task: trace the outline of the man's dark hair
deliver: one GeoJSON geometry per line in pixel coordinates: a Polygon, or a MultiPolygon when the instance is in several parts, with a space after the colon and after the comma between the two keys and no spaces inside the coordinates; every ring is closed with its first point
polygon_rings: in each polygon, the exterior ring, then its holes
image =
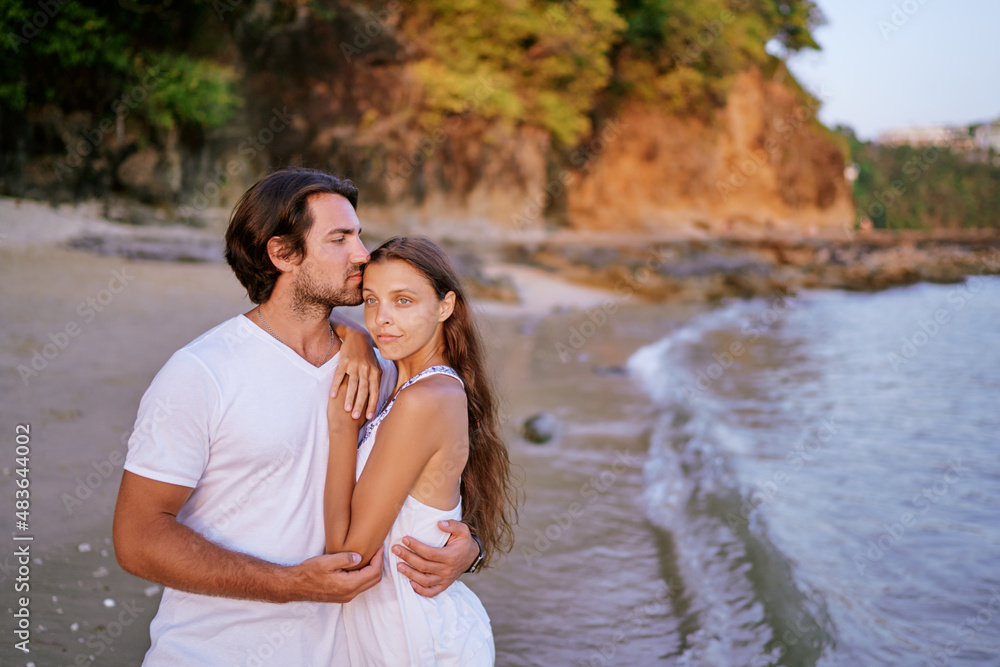
{"type": "Polygon", "coordinates": [[[358,191],[352,182],[317,170],[289,167],[274,172],[257,182],[241,197],[232,213],[226,235],[226,259],[238,279],[245,288],[251,301],[257,304],[266,302],[270,297],[280,272],[271,262],[267,249],[268,239],[277,236],[282,237],[285,258],[301,260],[305,253],[305,238],[313,223],[308,201],[311,196],[324,193],[342,195],[357,209],[358,191]]]}

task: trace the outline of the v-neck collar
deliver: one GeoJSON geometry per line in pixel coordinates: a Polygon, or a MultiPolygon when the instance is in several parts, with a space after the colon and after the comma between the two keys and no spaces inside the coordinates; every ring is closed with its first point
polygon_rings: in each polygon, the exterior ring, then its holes
{"type": "Polygon", "coordinates": [[[291,348],[257,325],[252,319],[241,313],[238,317],[244,318],[245,322],[258,337],[269,342],[286,357],[291,359],[294,364],[304,371],[315,377],[320,377],[335,369],[339,361],[340,349],[322,365],[318,367],[313,365],[291,348]]]}

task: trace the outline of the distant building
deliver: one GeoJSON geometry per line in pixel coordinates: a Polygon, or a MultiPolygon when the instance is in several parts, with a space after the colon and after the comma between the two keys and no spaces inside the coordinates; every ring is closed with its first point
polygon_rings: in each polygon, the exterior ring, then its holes
{"type": "Polygon", "coordinates": [[[962,126],[958,127],[936,126],[902,128],[885,132],[878,137],[877,143],[888,146],[898,146],[907,145],[919,148],[937,147],[950,149],[957,152],[987,151],[991,148],[1000,152],[1000,119],[992,122],[976,126],[962,126]]]}
{"type": "Polygon", "coordinates": [[[976,147],[987,152],[991,148],[1000,153],[1000,119],[989,123],[985,123],[975,128],[974,135],[974,140],[976,147]]]}
{"type": "Polygon", "coordinates": [[[931,127],[917,127],[903,128],[882,133],[878,138],[877,142],[882,145],[893,146],[909,145],[918,148],[927,148],[931,147],[948,148],[959,151],[971,150],[975,148],[975,143],[970,135],[967,127],[929,126],[931,127]]]}

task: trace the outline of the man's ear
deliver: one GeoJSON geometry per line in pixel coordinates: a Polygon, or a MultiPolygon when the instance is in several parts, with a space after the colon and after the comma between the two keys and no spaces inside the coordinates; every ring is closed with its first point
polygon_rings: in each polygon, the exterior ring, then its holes
{"type": "Polygon", "coordinates": [[[453,291],[449,291],[440,302],[439,322],[444,322],[451,316],[454,310],[456,299],[456,295],[453,291]]]}
{"type": "Polygon", "coordinates": [[[289,272],[297,263],[290,259],[283,237],[279,236],[274,236],[269,239],[267,243],[267,249],[270,260],[277,269],[283,273],[289,272]]]}

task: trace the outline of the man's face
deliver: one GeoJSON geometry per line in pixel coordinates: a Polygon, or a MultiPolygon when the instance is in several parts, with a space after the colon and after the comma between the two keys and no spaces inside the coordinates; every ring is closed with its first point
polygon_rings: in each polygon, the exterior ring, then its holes
{"type": "Polygon", "coordinates": [[[311,306],[318,305],[327,308],[359,305],[362,301],[361,295],[362,271],[370,256],[360,239],[361,226],[355,211],[348,200],[342,196],[324,193],[310,197],[308,201],[313,223],[306,237],[304,258],[293,271],[294,300],[297,306],[307,309],[311,306]]]}

